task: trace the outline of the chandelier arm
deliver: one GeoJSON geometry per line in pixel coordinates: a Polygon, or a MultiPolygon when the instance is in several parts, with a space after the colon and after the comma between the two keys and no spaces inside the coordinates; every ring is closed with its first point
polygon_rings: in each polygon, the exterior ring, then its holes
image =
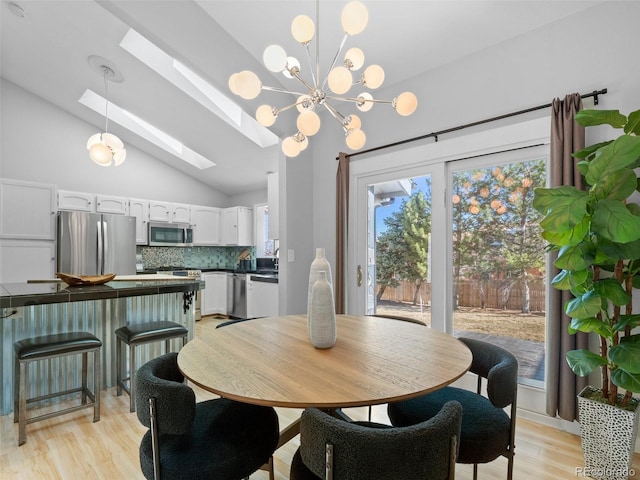
{"type": "Polygon", "coordinates": [[[341,52],[344,46],[349,35],[345,33],[345,34],[336,53],[324,79],[321,89],[324,89],[328,80],[329,73],[332,71],[336,63],[337,59],[341,52]]]}
{"type": "Polygon", "coordinates": [[[297,102],[292,104],[291,104],[281,108],[277,109],[278,113],[280,113],[291,109],[298,106],[300,104],[305,103],[303,102],[297,102]]]}
{"type": "Polygon", "coordinates": [[[326,102],[322,103],[325,107],[341,126],[346,133],[347,129],[344,124],[345,117],[333,107],[333,106],[326,102]]]}
{"type": "MultiPolygon", "coordinates": [[[[326,98],[328,99],[342,101],[348,101],[358,103],[362,103],[362,100],[358,98],[350,97],[343,97],[331,96],[327,95],[326,98]]],[[[365,103],[369,102],[374,103],[385,103],[390,104],[394,102],[391,100],[366,99],[365,99],[364,102],[365,103]]]]}
{"type": "Polygon", "coordinates": [[[311,75],[314,86],[314,88],[317,88],[318,84],[318,79],[317,79],[315,74],[314,73],[313,65],[309,49],[309,43],[305,44],[305,49],[311,75]]]}
{"type": "Polygon", "coordinates": [[[294,72],[296,73],[293,73],[294,78],[298,79],[307,89],[311,92],[316,89],[314,87],[309,85],[300,75],[299,72],[294,72]]]}
{"type": "Polygon", "coordinates": [[[262,88],[261,86],[262,90],[272,91],[276,92],[289,94],[298,96],[303,95],[308,95],[308,92],[299,92],[291,91],[278,87],[272,87],[264,86],[263,84],[262,88]]]}

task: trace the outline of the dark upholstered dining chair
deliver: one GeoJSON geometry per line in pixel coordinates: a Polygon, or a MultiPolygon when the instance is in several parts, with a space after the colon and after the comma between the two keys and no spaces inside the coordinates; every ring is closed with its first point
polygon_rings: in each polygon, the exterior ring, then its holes
{"type": "Polygon", "coordinates": [[[463,411],[458,463],[473,464],[473,478],[477,480],[477,464],[490,462],[502,455],[508,459],[507,479],[512,480],[513,470],[518,364],[517,359],[508,351],[492,344],[478,340],[466,338],[458,338],[470,348],[473,358],[470,371],[477,375],[477,391],[473,392],[455,387],[447,387],[420,397],[388,405],[388,412],[392,425],[405,426],[422,422],[434,416],[447,401],[456,400],[462,405],[463,411]],[[487,379],[487,397],[482,395],[482,378],[487,379]],[[505,411],[506,406],[511,408],[509,416],[505,411]]]}
{"type": "Polygon", "coordinates": [[[458,402],[448,402],[434,418],[416,425],[400,428],[366,422],[347,422],[314,408],[306,409],[302,414],[300,428],[300,445],[291,462],[290,480],[454,480],[457,446],[461,423],[462,409],[458,402]]]}
{"type": "Polygon", "coordinates": [[[173,480],[216,479],[240,480],[246,478],[266,463],[273,464],[269,461],[279,441],[279,427],[277,414],[273,408],[246,404],[222,398],[196,403],[194,391],[186,384],[177,364],[177,353],[170,353],[151,360],[136,371],[136,412],[141,423],[149,429],[142,439],[139,452],[142,472],[147,479],[169,479],[173,480]]]}

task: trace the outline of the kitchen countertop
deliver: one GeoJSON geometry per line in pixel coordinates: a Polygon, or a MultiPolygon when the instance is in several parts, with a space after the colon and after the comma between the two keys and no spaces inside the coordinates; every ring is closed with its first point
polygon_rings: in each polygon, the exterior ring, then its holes
{"type": "MultiPolygon", "coordinates": [[[[103,285],[87,286],[70,286],[61,281],[52,280],[48,282],[40,281],[36,283],[12,283],[0,284],[0,308],[10,308],[34,305],[72,302],[140,296],[182,292],[184,293],[193,292],[204,288],[204,282],[192,278],[175,276],[162,275],[158,277],[140,279],[135,275],[121,276],[103,285]]],[[[146,275],[143,277],[155,277],[155,275],[146,275]]]]}

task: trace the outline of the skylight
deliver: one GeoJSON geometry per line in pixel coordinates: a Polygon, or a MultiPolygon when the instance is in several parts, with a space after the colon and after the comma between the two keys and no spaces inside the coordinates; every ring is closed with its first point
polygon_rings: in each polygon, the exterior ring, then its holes
{"type": "MultiPolygon", "coordinates": [[[[185,146],[179,141],[156,127],[109,101],[109,120],[115,122],[184,161],[199,169],[203,170],[215,166],[215,163],[211,161],[194,151],[185,146]]],[[[104,115],[106,104],[106,99],[88,88],[79,99],[80,103],[100,114],[104,115]]]]}
{"type": "Polygon", "coordinates": [[[279,143],[279,138],[272,132],[258,123],[254,118],[249,115],[237,104],[218,89],[180,62],[168,54],[134,30],[130,29],[119,43],[121,47],[174,85],[262,148],[270,147],[279,143]]]}

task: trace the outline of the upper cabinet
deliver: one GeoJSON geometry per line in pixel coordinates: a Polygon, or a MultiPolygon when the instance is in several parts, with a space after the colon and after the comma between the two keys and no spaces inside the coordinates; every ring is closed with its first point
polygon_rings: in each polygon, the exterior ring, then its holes
{"type": "Polygon", "coordinates": [[[172,222],[178,223],[182,223],[191,224],[191,206],[187,204],[175,204],[171,204],[172,222]]]}
{"type": "Polygon", "coordinates": [[[279,239],[279,173],[270,173],[267,175],[268,185],[268,239],[272,240],[279,239]]]}
{"type": "Polygon", "coordinates": [[[55,240],[56,187],[52,185],[18,181],[19,180],[0,179],[0,237],[4,238],[50,240],[55,240]]]}
{"type": "Polygon", "coordinates": [[[118,197],[102,195],[96,195],[96,212],[101,213],[110,214],[129,215],[129,199],[124,197],[118,197]]]}
{"type": "Polygon", "coordinates": [[[194,245],[217,245],[221,244],[221,215],[222,209],[214,207],[191,206],[191,217],[193,229],[193,239],[194,245]]]}
{"type": "Polygon", "coordinates": [[[136,217],[136,244],[141,245],[148,245],[148,233],[149,211],[149,201],[141,199],[130,199],[129,204],[129,214],[136,217]]]}
{"type": "Polygon", "coordinates": [[[91,212],[95,212],[94,194],[82,192],[78,192],[62,190],[58,190],[58,210],[69,210],[91,212]]]}
{"type": "Polygon", "coordinates": [[[224,209],[223,223],[224,245],[237,245],[248,246],[254,244],[253,229],[253,212],[252,208],[239,206],[224,209]]]}
{"type": "Polygon", "coordinates": [[[165,222],[184,223],[191,224],[191,206],[186,204],[178,204],[156,201],[149,201],[149,220],[153,222],[165,222]]]}
{"type": "Polygon", "coordinates": [[[149,201],[149,221],[163,222],[167,222],[171,221],[171,207],[170,203],[166,202],[154,201],[149,201]]]}

